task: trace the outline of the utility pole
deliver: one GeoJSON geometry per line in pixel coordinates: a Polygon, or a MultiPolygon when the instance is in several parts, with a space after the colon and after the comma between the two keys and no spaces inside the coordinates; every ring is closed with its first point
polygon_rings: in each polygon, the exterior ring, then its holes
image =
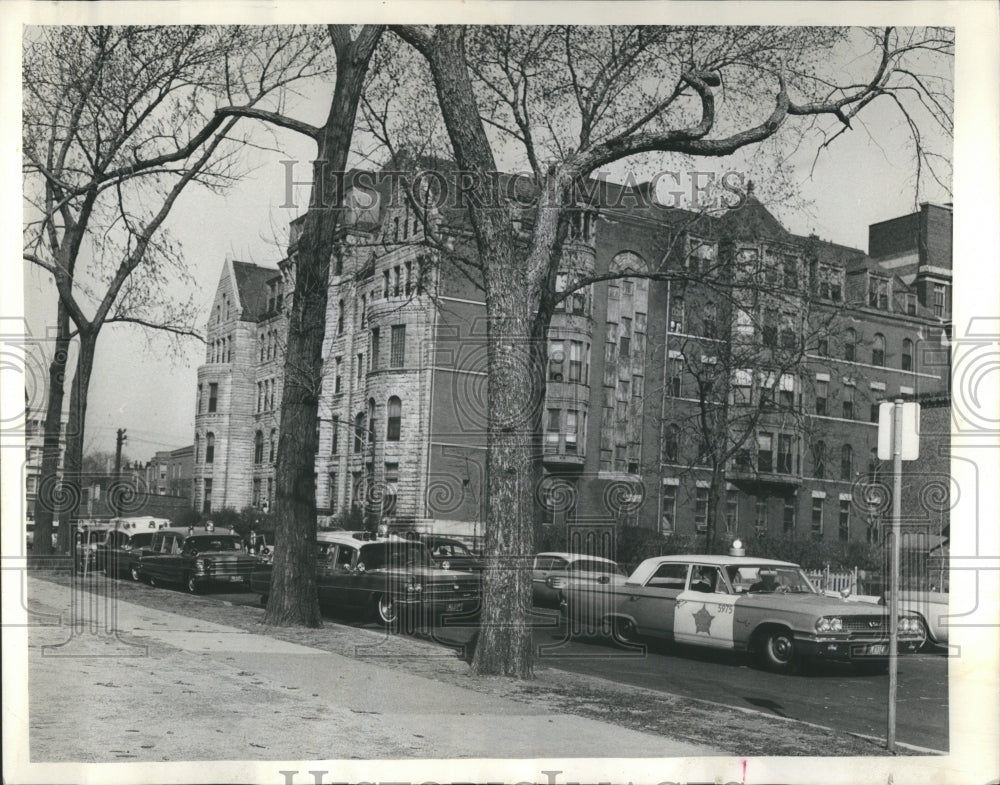
{"type": "MultiPolygon", "coordinates": [[[[126,434],[127,430],[123,428],[119,428],[117,432],[114,477],[114,484],[116,485],[120,482],[121,462],[123,444],[127,439],[126,434]]],[[[117,501],[118,494],[117,491],[114,495],[113,507],[112,512],[115,518],[119,517],[117,501]]],[[[112,494],[109,493],[109,501],[111,501],[112,494]]]]}

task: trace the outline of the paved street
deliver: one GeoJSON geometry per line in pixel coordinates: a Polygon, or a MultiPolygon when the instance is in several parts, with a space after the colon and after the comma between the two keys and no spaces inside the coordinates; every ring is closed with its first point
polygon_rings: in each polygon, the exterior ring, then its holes
{"type": "MultiPolygon", "coordinates": [[[[567,639],[553,612],[539,611],[535,645],[541,646],[541,664],[639,686],[823,725],[841,730],[884,738],[886,733],[888,675],[861,675],[848,665],[832,664],[809,674],[778,675],[753,667],[746,656],[702,649],[649,646],[644,655],[618,649],[604,641],[592,639],[567,639]]],[[[948,660],[942,653],[933,651],[900,660],[896,738],[902,742],[941,751],[948,751],[948,660]]],[[[442,630],[437,636],[442,644],[460,645],[470,640],[472,629],[462,628],[442,630]]],[[[258,596],[246,593],[213,594],[208,596],[218,601],[244,605],[257,603],[258,596]]],[[[343,623],[373,627],[353,619],[337,619],[343,623]]]]}

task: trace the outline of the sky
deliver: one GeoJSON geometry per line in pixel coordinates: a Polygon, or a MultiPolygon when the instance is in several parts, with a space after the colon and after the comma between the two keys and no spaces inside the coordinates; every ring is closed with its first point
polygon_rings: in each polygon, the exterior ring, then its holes
{"type": "MultiPolygon", "coordinates": [[[[179,347],[169,339],[129,326],[107,325],[101,333],[91,385],[84,452],[114,452],[117,428],[127,428],[126,455],[133,460],[149,460],[156,451],[183,447],[193,441],[196,371],[204,356],[204,345],[196,339],[184,339],[179,347]]],[[[815,233],[824,239],[866,250],[868,225],[914,211],[913,165],[900,119],[873,106],[867,114],[867,127],[840,136],[812,166],[815,147],[800,150],[790,161],[790,172],[805,208],[783,202],[767,205],[793,234],[815,233]]],[[[271,141],[274,151],[255,150],[248,155],[252,172],[221,196],[191,187],[180,197],[165,227],[180,244],[195,281],[201,316],[198,326],[204,326],[224,262],[230,258],[274,267],[282,257],[288,222],[302,211],[285,207],[285,160],[297,160],[296,179],[306,178],[313,143],[290,131],[276,130],[271,141]]],[[[32,336],[45,337],[54,316],[54,289],[47,274],[27,265],[24,272],[24,311],[32,336]]],[[[319,123],[325,114],[325,92],[320,85],[291,114],[310,122],[319,123]]],[[[698,166],[718,174],[746,169],[744,161],[723,159],[698,166]]],[[[920,194],[920,201],[951,202],[948,192],[933,186],[920,194]]],[[[298,190],[303,202],[307,197],[307,188],[298,190]]],[[[667,160],[664,168],[677,168],[667,160]]]]}

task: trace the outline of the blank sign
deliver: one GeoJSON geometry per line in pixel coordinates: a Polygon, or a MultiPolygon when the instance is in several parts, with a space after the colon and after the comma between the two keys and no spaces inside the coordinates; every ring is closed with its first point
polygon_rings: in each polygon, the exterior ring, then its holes
{"type": "MultiPolygon", "coordinates": [[[[920,404],[915,402],[904,402],[902,406],[902,441],[901,456],[902,460],[916,460],[919,456],[919,422],[920,404]]],[[[891,460],[893,444],[892,434],[893,422],[893,410],[896,405],[892,402],[882,402],[879,409],[878,438],[877,456],[879,460],[891,460]]]]}

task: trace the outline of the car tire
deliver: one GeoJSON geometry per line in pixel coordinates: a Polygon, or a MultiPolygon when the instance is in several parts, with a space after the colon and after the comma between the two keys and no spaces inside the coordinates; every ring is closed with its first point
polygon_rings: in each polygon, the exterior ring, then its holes
{"type": "Polygon", "coordinates": [[[796,649],[793,635],[789,630],[782,628],[767,631],[760,636],[757,648],[758,657],[762,666],[773,672],[784,673],[791,671],[796,659],[796,649]]]}
{"type": "Polygon", "coordinates": [[[133,581],[138,582],[142,581],[142,575],[137,566],[134,566],[129,569],[130,576],[133,581]]]}
{"type": "Polygon", "coordinates": [[[637,629],[633,621],[629,619],[620,617],[616,617],[613,622],[614,636],[615,641],[621,643],[632,644],[638,642],[639,638],[637,629]]]}
{"type": "Polygon", "coordinates": [[[883,675],[887,673],[889,668],[889,659],[876,659],[874,660],[863,660],[855,661],[854,665],[856,670],[863,675],[883,675]]]}
{"type": "Polygon", "coordinates": [[[193,575],[187,575],[185,578],[185,586],[189,594],[199,594],[201,590],[200,586],[193,575]]]}
{"type": "Polygon", "coordinates": [[[374,614],[378,622],[387,627],[393,627],[398,623],[399,617],[398,605],[389,594],[381,594],[375,599],[374,606],[374,614]]]}

